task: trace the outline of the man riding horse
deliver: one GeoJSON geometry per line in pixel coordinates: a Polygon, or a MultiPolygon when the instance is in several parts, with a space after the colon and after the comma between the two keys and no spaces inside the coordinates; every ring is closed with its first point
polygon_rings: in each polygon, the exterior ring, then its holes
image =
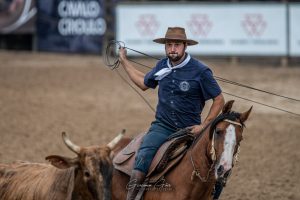
{"type": "MultiPolygon", "coordinates": [[[[166,58],[160,60],[152,70],[146,74],[138,70],[128,61],[125,48],[120,48],[119,53],[119,60],[130,78],[138,87],[144,91],[150,88],[154,89],[159,85],[158,95],[159,101],[157,107],[155,119],[152,123],[147,134],[145,136],[137,154],[133,170],[130,179],[135,181],[136,185],[142,184],[149,169],[151,163],[157,151],[162,144],[167,141],[170,135],[174,133],[179,129],[188,127],[193,134],[199,134],[219,113],[224,105],[224,98],[221,90],[217,82],[213,77],[212,72],[207,65],[195,59],[186,52],[187,46],[195,45],[199,42],[186,38],[185,28],[177,27],[169,27],[164,38],[159,38],[152,41],[165,45],[166,58]],[[201,113],[205,105],[205,101],[213,99],[208,115],[202,123],[201,119],[201,113]]],[[[138,190],[132,187],[127,194],[127,200],[135,199],[138,190]]],[[[215,192],[213,199],[219,199],[220,192],[215,192]]],[[[222,190],[222,185],[216,184],[216,191],[222,190]]]]}

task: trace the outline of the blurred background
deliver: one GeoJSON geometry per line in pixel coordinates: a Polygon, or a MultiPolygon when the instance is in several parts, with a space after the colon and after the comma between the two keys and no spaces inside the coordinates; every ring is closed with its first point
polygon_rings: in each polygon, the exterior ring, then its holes
{"type": "MultiPolygon", "coordinates": [[[[181,26],[185,28],[188,38],[199,41],[199,45],[188,47],[187,51],[207,64],[216,76],[230,81],[224,82],[218,81],[223,91],[226,100],[235,100],[233,110],[243,112],[254,106],[244,131],[239,161],[234,170],[221,197],[222,200],[300,200],[300,153],[299,116],[254,103],[244,99],[249,99],[288,111],[300,114],[300,77],[300,1],[186,1],[133,1],[111,0],[0,0],[0,163],[8,163],[17,160],[25,160],[33,162],[45,162],[44,158],[49,155],[76,156],[62,143],[61,132],[66,131],[74,143],[81,146],[96,145],[104,145],[125,128],[128,136],[134,136],[147,130],[154,119],[154,113],[137,93],[128,86],[115,70],[113,71],[104,64],[106,46],[112,40],[121,40],[128,47],[159,58],[164,57],[164,47],[151,41],[156,38],[163,37],[169,26],[181,26]],[[232,81],[297,99],[296,101],[252,90],[229,83],[232,81]]],[[[144,65],[132,63],[139,69],[147,73],[158,61],[128,49],[131,59],[144,65]]],[[[142,94],[154,109],[157,103],[157,90],[148,90],[142,94]]],[[[117,71],[129,82],[128,78],[120,66],[117,71]]],[[[206,117],[208,105],[201,116],[206,117]]]]}
{"type": "MultiPolygon", "coordinates": [[[[102,54],[109,40],[121,40],[129,47],[154,55],[162,55],[163,51],[160,46],[152,42],[153,38],[162,37],[169,26],[181,26],[186,28],[187,36],[200,42],[201,46],[190,48],[189,52],[194,55],[210,58],[227,59],[232,62],[245,61],[251,62],[253,56],[263,62],[267,61],[286,66],[299,63],[300,51],[300,1],[277,0],[253,1],[234,0],[222,1],[179,0],[169,1],[149,1],[145,0],[135,1],[111,0],[46,0],[0,0],[0,49],[75,53],[96,54],[102,54]]],[[[137,55],[134,51],[128,54],[137,55]]]]}

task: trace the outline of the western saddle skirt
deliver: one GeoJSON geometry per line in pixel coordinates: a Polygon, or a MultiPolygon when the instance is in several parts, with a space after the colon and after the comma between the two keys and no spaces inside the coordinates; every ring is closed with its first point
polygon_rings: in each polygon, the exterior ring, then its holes
{"type": "MultiPolygon", "coordinates": [[[[176,166],[185,154],[187,150],[190,146],[194,140],[194,136],[186,129],[182,129],[177,132],[173,134],[169,137],[168,141],[163,144],[159,149],[156,154],[152,162],[147,175],[146,176],[146,180],[147,184],[154,184],[162,178],[172,167],[176,166]]],[[[116,169],[130,176],[134,165],[135,157],[144,137],[148,133],[141,133],[135,138],[122,150],[114,157],[113,162],[115,169],[116,169]]]]}

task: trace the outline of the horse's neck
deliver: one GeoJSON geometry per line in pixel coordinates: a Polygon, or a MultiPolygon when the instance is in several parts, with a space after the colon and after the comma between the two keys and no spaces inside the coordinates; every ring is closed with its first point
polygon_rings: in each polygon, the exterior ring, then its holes
{"type": "Polygon", "coordinates": [[[211,142],[209,138],[209,129],[208,127],[199,137],[202,137],[197,140],[196,140],[194,144],[188,153],[187,156],[189,156],[193,166],[193,170],[194,170],[200,173],[202,177],[204,176],[206,177],[210,168],[212,163],[211,162],[209,156],[210,156],[208,150],[210,148],[211,144],[211,142]]]}
{"type": "Polygon", "coordinates": [[[203,133],[200,139],[194,142],[196,142],[191,149],[187,152],[178,166],[166,177],[170,184],[175,186],[176,194],[178,193],[182,196],[192,199],[206,199],[210,196],[211,192],[213,186],[211,181],[213,173],[208,174],[211,167],[210,159],[206,149],[209,148],[210,143],[209,138],[209,134],[207,130],[207,133],[203,133]],[[194,170],[196,170],[198,174],[203,179],[201,180],[196,174],[195,176],[194,170]],[[209,176],[207,182],[202,180],[207,179],[207,176],[209,176]],[[186,187],[182,187],[182,185],[186,185],[186,187]]]}

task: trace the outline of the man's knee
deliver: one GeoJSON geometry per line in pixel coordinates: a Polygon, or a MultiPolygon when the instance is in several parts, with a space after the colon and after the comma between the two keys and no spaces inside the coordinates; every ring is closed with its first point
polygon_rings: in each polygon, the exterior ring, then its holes
{"type": "Polygon", "coordinates": [[[152,150],[153,151],[145,151],[139,152],[135,160],[135,162],[134,169],[137,170],[144,172],[146,175],[148,171],[152,161],[155,155],[156,151],[152,150]]]}

